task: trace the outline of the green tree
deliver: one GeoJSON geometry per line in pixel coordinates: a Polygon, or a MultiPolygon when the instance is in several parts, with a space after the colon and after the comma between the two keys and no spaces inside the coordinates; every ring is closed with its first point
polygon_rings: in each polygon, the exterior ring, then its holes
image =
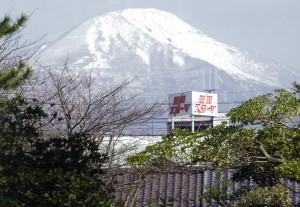
{"type": "Polygon", "coordinates": [[[27,98],[23,95],[19,89],[30,76],[32,70],[26,63],[28,56],[23,56],[22,50],[31,44],[20,43],[20,30],[24,27],[27,17],[23,15],[14,22],[7,16],[0,22],[0,89],[2,93],[0,97],[0,206],[102,206],[112,206],[114,201],[113,185],[107,184],[102,179],[104,173],[103,166],[106,162],[107,158],[105,154],[101,153],[99,144],[88,134],[75,132],[66,137],[51,136],[51,133],[47,133],[47,138],[43,134],[42,127],[47,114],[42,110],[42,106],[36,100],[27,98]]]}
{"type": "MultiPolygon", "coordinates": [[[[182,165],[199,164],[213,167],[217,170],[224,171],[222,170],[234,169],[233,182],[237,181],[252,180],[256,187],[249,188],[233,199],[227,201],[224,203],[234,203],[238,206],[246,206],[251,204],[256,206],[265,205],[271,205],[274,200],[271,197],[287,201],[287,193],[289,189],[282,183],[282,179],[296,181],[300,181],[300,96],[300,86],[296,81],[293,85],[293,91],[288,91],[283,89],[279,89],[271,93],[256,97],[244,102],[239,106],[233,109],[227,114],[230,118],[232,124],[229,126],[224,123],[216,127],[205,130],[200,132],[192,133],[185,131],[175,131],[170,134],[163,137],[161,141],[151,146],[146,147],[144,151],[132,155],[127,158],[128,163],[135,165],[144,166],[161,167],[163,163],[172,163],[182,165]],[[258,193],[265,196],[257,197],[258,193]]],[[[231,197],[223,194],[219,191],[211,189],[210,194],[206,194],[207,198],[213,198],[218,201],[231,197]]],[[[282,202],[274,206],[285,206],[287,202],[282,202]]]]}
{"type": "Polygon", "coordinates": [[[14,22],[12,21],[10,17],[6,15],[3,19],[0,20],[0,89],[4,90],[12,89],[18,87],[25,79],[29,78],[31,72],[31,68],[24,63],[29,59],[31,53],[28,54],[30,55],[26,55],[22,52],[25,52],[25,48],[29,47],[30,45],[35,43],[22,42],[20,32],[25,25],[29,17],[23,14],[14,22]]]}

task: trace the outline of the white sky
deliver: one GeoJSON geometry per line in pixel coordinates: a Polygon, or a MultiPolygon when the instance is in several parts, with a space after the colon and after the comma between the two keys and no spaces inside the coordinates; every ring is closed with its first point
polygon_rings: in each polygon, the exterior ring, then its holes
{"type": "Polygon", "coordinates": [[[2,18],[4,14],[9,14],[13,17],[19,16],[22,12],[26,14],[32,14],[25,31],[26,38],[33,40],[47,34],[47,36],[43,41],[50,41],[54,40],[75,26],[90,18],[104,14],[108,12],[122,9],[139,7],[144,8],[155,8],[171,12],[211,37],[221,42],[264,55],[277,61],[300,70],[300,0],[1,0],[0,13],[2,18]]]}

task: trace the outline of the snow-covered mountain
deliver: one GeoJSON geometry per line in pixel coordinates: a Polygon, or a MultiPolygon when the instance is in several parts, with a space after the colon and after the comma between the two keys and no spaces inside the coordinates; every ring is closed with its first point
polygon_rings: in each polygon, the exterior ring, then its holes
{"type": "MultiPolygon", "coordinates": [[[[136,77],[136,81],[132,84],[131,89],[143,92],[151,99],[159,97],[166,98],[167,94],[190,90],[201,91],[207,89],[218,89],[219,98],[220,102],[239,101],[257,95],[259,91],[265,93],[267,89],[283,87],[287,88],[291,87],[291,82],[300,80],[300,75],[293,69],[275,62],[262,56],[244,51],[217,41],[209,37],[202,32],[169,13],[155,9],[128,9],[120,11],[112,12],[89,20],[74,28],[53,43],[44,46],[40,60],[45,64],[49,64],[53,67],[59,67],[68,59],[68,63],[71,68],[90,69],[100,70],[102,83],[109,84],[119,83],[122,79],[136,77]]],[[[225,104],[221,109],[231,107],[225,104]]]]}

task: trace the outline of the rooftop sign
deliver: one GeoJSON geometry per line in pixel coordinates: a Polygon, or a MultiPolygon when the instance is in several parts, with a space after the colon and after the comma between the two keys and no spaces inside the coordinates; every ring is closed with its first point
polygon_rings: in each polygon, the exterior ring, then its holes
{"type": "Polygon", "coordinates": [[[212,116],[216,116],[218,115],[217,94],[208,93],[202,92],[189,91],[189,92],[178,93],[174,94],[169,94],[169,115],[172,116],[195,115],[212,116]]]}

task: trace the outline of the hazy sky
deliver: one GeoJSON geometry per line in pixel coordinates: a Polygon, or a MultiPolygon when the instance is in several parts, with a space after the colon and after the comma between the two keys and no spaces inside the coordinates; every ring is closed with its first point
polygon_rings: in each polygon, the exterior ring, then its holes
{"type": "Polygon", "coordinates": [[[47,37],[42,41],[50,41],[54,40],[75,26],[90,18],[101,15],[111,11],[129,8],[155,8],[171,12],[211,37],[223,42],[237,47],[243,49],[258,53],[284,64],[291,66],[300,70],[300,0],[1,0],[0,12],[1,16],[8,14],[15,17],[22,13],[28,14],[32,14],[26,28],[25,33],[27,38],[33,40],[47,34],[47,37]]]}

